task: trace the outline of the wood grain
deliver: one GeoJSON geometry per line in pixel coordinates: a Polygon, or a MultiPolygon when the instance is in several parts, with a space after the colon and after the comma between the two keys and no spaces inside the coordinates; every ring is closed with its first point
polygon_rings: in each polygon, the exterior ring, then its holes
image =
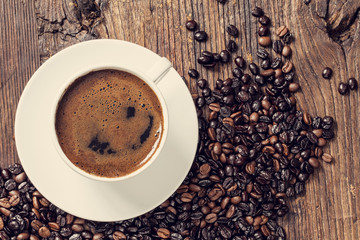
{"type": "Polygon", "coordinates": [[[314,115],[332,115],[336,120],[336,138],[325,150],[335,156],[336,161],[332,164],[325,164],[311,177],[306,187],[307,195],[289,201],[290,213],[280,221],[285,228],[289,239],[360,239],[360,230],[358,216],[360,216],[360,180],[358,176],[360,172],[360,111],[359,90],[346,96],[340,96],[336,89],[340,81],[345,81],[350,77],[360,78],[360,25],[359,16],[360,2],[356,0],[318,0],[306,5],[301,1],[288,1],[230,0],[224,5],[218,4],[216,0],[144,0],[140,1],[124,0],[50,0],[46,1],[36,0],[33,5],[26,1],[0,1],[1,12],[0,31],[6,34],[0,38],[1,56],[1,83],[0,108],[2,141],[0,145],[0,162],[2,167],[17,159],[12,138],[14,114],[17,100],[28,78],[38,65],[60,50],[74,43],[94,38],[110,38],[127,40],[142,45],[169,59],[180,74],[184,76],[191,92],[196,94],[198,90],[194,81],[187,77],[188,68],[198,68],[202,76],[212,83],[218,78],[225,79],[230,76],[232,64],[218,66],[212,70],[203,69],[195,60],[201,51],[206,50],[218,52],[224,49],[229,37],[225,32],[225,27],[229,24],[235,24],[240,30],[240,36],[236,40],[240,48],[235,55],[240,55],[251,61],[258,62],[255,52],[259,48],[255,39],[259,24],[249,11],[255,6],[261,6],[272,20],[272,32],[280,25],[287,25],[296,38],[291,45],[293,52],[292,60],[296,69],[301,90],[296,96],[300,108],[314,115]],[[193,33],[186,31],[184,24],[187,19],[194,19],[200,24],[199,28],[208,32],[209,40],[204,43],[193,42],[193,33]],[[324,80],[321,76],[321,71],[327,65],[335,71],[331,81],[324,80]],[[36,18],[37,28],[34,24],[36,18]]]}
{"type": "Polygon", "coordinates": [[[40,65],[40,61],[38,52],[36,20],[33,3],[27,1],[9,0],[4,1],[0,1],[0,30],[1,34],[0,41],[0,130],[1,137],[0,146],[0,166],[4,167],[18,160],[14,139],[14,122],[17,103],[24,88],[26,83],[30,77],[40,65]]]}

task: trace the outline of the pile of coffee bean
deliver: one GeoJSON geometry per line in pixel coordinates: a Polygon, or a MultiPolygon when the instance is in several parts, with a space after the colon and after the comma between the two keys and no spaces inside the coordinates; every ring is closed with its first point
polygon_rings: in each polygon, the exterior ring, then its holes
{"type": "MultiPolygon", "coordinates": [[[[201,94],[196,100],[199,122],[199,139],[198,150],[192,167],[183,183],[172,196],[157,208],[139,217],[124,221],[105,223],[84,220],[68,214],[51,203],[35,189],[18,163],[1,170],[0,181],[0,240],[29,239],[33,240],[44,239],[55,240],[68,239],[72,240],[91,239],[125,239],[129,240],[142,239],[168,239],[179,240],[202,239],[218,240],[223,239],[246,240],[282,240],[287,238],[283,228],[275,222],[289,211],[286,201],[305,192],[305,183],[322,162],[333,162],[333,157],[321,150],[334,135],[332,128],[334,121],[332,117],[311,117],[308,113],[297,110],[295,97],[291,94],[299,89],[299,84],[294,82],[295,76],[294,67],[290,60],[292,35],[286,27],[282,26],[276,30],[277,38],[272,44],[266,39],[261,40],[263,47],[272,46],[275,56],[262,48],[257,52],[260,62],[260,68],[254,61],[247,64],[245,59],[239,55],[234,58],[235,67],[232,72],[233,76],[224,80],[216,79],[216,88],[211,90],[207,80],[200,78],[198,70],[193,69],[189,70],[189,75],[196,79],[201,94]],[[246,74],[245,69],[247,65],[250,72],[246,74]]],[[[258,33],[260,37],[268,37],[270,33],[269,25],[270,21],[260,8],[255,8],[252,13],[262,25],[258,33]]],[[[217,59],[227,59],[231,51],[218,55],[203,52],[201,56],[217,59]]],[[[196,29],[197,24],[186,22],[187,29],[196,29]]],[[[231,34],[236,35],[234,29],[229,29],[231,34]]]]}

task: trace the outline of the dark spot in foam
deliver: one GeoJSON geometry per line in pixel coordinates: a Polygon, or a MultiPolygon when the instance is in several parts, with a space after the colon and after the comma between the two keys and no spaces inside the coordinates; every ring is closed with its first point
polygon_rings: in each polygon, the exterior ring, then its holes
{"type": "Polygon", "coordinates": [[[106,151],[108,152],[106,153],[111,154],[115,154],[117,152],[112,150],[113,149],[110,149],[106,151]]]}
{"type": "Polygon", "coordinates": [[[150,134],[150,132],[153,126],[153,116],[149,115],[150,122],[147,128],[141,136],[140,139],[141,144],[143,144],[148,138],[150,134]]]}
{"type": "Polygon", "coordinates": [[[128,107],[127,110],[127,114],[126,118],[128,119],[135,116],[135,108],[133,107],[128,107]]]}
{"type": "MultiPolygon", "coordinates": [[[[97,137],[96,135],[91,141],[87,148],[89,148],[95,152],[100,152],[98,153],[102,155],[106,152],[105,151],[109,146],[110,145],[109,142],[100,142],[97,137]]],[[[106,151],[109,154],[116,153],[116,152],[110,149],[106,151]]]]}

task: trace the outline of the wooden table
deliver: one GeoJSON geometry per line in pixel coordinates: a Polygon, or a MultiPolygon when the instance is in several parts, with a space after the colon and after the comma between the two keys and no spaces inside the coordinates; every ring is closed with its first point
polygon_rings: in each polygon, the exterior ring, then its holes
{"type": "Polygon", "coordinates": [[[290,213],[281,221],[290,239],[360,239],[360,223],[358,219],[360,215],[360,142],[360,105],[359,90],[346,96],[339,95],[337,88],[340,81],[345,81],[350,77],[360,78],[360,23],[359,18],[360,0],[314,0],[307,6],[302,0],[290,1],[230,0],[223,6],[215,0],[25,0],[1,0],[0,5],[0,73],[0,110],[1,122],[0,163],[1,167],[19,161],[14,142],[14,120],[17,103],[26,83],[41,63],[60,50],[75,43],[95,38],[109,38],[122,39],[142,45],[169,59],[180,74],[185,76],[189,88],[192,93],[197,93],[195,82],[187,77],[188,68],[195,67],[201,70],[201,75],[212,82],[218,78],[225,78],[230,75],[231,63],[222,68],[208,71],[198,66],[195,60],[201,50],[218,52],[225,48],[225,43],[229,37],[225,32],[225,27],[229,24],[235,24],[240,30],[240,36],[237,40],[240,47],[237,54],[244,56],[254,55],[258,47],[254,39],[259,26],[256,19],[249,12],[255,6],[261,6],[272,20],[272,30],[281,25],[287,25],[296,38],[292,45],[293,53],[293,60],[302,90],[296,94],[300,108],[313,114],[334,116],[337,122],[336,137],[325,151],[332,153],[336,160],[333,164],[325,164],[311,177],[306,187],[307,195],[290,201],[290,213]],[[209,32],[209,40],[204,44],[193,41],[193,34],[185,29],[184,22],[192,18],[199,22],[200,28],[209,32]],[[329,81],[321,78],[321,71],[327,65],[334,70],[333,78],[329,81]]]}

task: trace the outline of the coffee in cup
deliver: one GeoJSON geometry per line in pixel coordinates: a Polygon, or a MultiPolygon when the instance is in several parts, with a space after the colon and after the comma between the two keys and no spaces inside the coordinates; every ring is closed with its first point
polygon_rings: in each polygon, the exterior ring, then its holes
{"type": "Polygon", "coordinates": [[[68,159],[78,168],[91,175],[108,178],[115,178],[128,175],[145,165],[158,149],[164,132],[164,121],[163,110],[158,96],[146,82],[138,77],[128,72],[114,69],[104,69],[91,72],[76,79],[66,90],[58,103],[55,118],[55,130],[60,147],[68,159]]]}

